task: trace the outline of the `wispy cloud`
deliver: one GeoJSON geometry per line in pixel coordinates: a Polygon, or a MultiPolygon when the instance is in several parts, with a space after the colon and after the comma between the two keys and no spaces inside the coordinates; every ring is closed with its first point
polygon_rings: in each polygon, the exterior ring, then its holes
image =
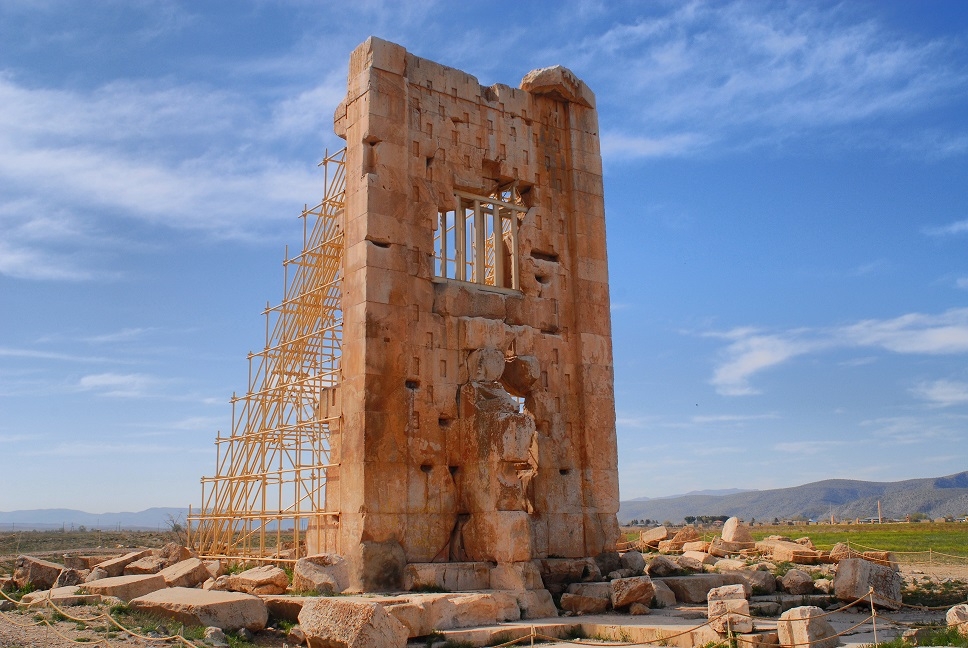
{"type": "Polygon", "coordinates": [[[93,344],[107,344],[119,342],[124,342],[139,339],[154,330],[154,328],[126,328],[118,331],[84,338],[83,341],[93,344]]]}
{"type": "Polygon", "coordinates": [[[85,356],[54,352],[50,352],[27,349],[0,347],[0,357],[14,357],[47,360],[78,362],[86,363],[91,362],[97,363],[110,362],[125,363],[126,361],[106,357],[92,356],[85,356]]]}
{"type": "Polygon", "coordinates": [[[923,231],[926,235],[939,237],[964,234],[968,234],[968,219],[957,221],[942,226],[930,227],[924,229],[923,231]]]}
{"type": "Polygon", "coordinates": [[[130,374],[102,373],[85,375],[77,382],[77,388],[82,391],[91,391],[107,397],[136,398],[144,397],[153,394],[161,383],[160,379],[144,374],[130,374]]]}
{"type": "Polygon", "coordinates": [[[877,348],[895,353],[936,355],[968,353],[968,308],[949,310],[936,315],[912,313],[885,320],[865,320],[849,325],[827,329],[798,329],[776,332],[766,332],[751,328],[740,328],[724,332],[712,332],[704,335],[732,340],[721,352],[721,359],[714,371],[711,381],[718,393],[725,395],[746,395],[760,393],[750,383],[751,377],[760,372],[787,362],[796,357],[836,348],[877,348]]]}
{"type": "Polygon", "coordinates": [[[915,396],[924,400],[937,407],[945,407],[956,405],[968,404],[968,383],[948,380],[937,380],[932,382],[922,382],[911,390],[915,396]]]}
{"type": "MultiPolygon", "coordinates": [[[[710,147],[774,146],[785,139],[867,122],[878,117],[899,117],[948,102],[965,81],[965,71],[951,66],[946,58],[956,45],[944,40],[920,40],[899,35],[882,24],[851,9],[849,5],[815,7],[799,3],[718,3],[688,2],[669,11],[617,24],[570,47],[578,49],[578,66],[592,70],[598,85],[613,89],[601,97],[624,127],[606,123],[604,129],[613,145],[602,148],[628,157],[676,156],[710,147]],[[635,132],[651,134],[643,140],[635,132]]],[[[911,145],[886,128],[879,136],[893,141],[897,148],[911,145]]]]}

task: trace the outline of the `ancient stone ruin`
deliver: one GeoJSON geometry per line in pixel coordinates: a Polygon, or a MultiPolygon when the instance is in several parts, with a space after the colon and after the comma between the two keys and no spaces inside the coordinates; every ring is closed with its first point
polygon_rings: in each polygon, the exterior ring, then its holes
{"type": "Polygon", "coordinates": [[[281,305],[267,309],[266,349],[251,356],[249,393],[234,399],[233,432],[219,439],[217,475],[203,479],[203,507],[190,515],[192,543],[202,556],[275,559],[322,554],[341,554],[349,565],[350,590],[396,590],[445,580],[449,589],[482,589],[492,580],[534,579],[533,559],[594,557],[614,550],[619,534],[617,460],[603,190],[595,96],[579,78],[560,66],[527,73],[519,87],[481,85],[474,76],[412,55],[400,46],[372,37],[351,54],[346,97],[335,113],[335,132],[346,141],[346,152],[327,157],[327,198],[305,213],[304,250],[287,260],[286,295],[281,305]]]}

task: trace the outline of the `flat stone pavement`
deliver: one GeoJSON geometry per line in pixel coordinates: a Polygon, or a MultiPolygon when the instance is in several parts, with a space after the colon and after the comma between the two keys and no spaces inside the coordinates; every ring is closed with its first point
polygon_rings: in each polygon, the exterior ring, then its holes
{"type": "MultiPolygon", "coordinates": [[[[643,645],[662,645],[686,648],[723,640],[705,625],[706,619],[697,608],[653,610],[650,615],[634,616],[618,614],[589,615],[543,619],[499,624],[492,626],[442,631],[443,640],[465,641],[475,646],[487,646],[530,635],[532,627],[537,634],[563,639],[579,630],[593,642],[601,640],[601,645],[607,645],[611,642],[639,642],[643,645]]],[[[878,642],[888,641],[902,634],[912,624],[944,624],[944,611],[923,611],[907,609],[890,613],[878,610],[876,622],[878,642]]],[[[874,643],[874,628],[870,620],[870,608],[831,614],[827,619],[838,633],[845,632],[840,641],[843,646],[854,648],[874,643]]],[[[754,635],[776,632],[776,620],[756,617],[754,635]]],[[[574,646],[572,642],[563,641],[541,644],[550,648],[574,646]]],[[[425,646],[426,642],[413,640],[411,646],[425,646]]],[[[530,646],[530,641],[526,639],[514,645],[530,646]]]]}

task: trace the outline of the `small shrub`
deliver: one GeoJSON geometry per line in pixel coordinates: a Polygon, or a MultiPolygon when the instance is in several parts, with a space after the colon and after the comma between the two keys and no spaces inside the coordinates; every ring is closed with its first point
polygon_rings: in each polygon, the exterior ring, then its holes
{"type": "Polygon", "coordinates": [[[448,593],[451,591],[435,584],[418,584],[409,591],[416,593],[448,593]]]}

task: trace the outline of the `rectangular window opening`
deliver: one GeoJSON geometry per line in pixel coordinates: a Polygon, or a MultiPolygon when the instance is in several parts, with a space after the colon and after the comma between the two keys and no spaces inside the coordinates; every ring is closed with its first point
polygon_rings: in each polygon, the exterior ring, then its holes
{"type": "Polygon", "coordinates": [[[516,186],[513,182],[486,197],[463,192],[454,193],[454,209],[438,211],[438,225],[434,237],[434,273],[437,277],[520,291],[520,261],[518,251],[518,232],[527,209],[516,186]]]}

